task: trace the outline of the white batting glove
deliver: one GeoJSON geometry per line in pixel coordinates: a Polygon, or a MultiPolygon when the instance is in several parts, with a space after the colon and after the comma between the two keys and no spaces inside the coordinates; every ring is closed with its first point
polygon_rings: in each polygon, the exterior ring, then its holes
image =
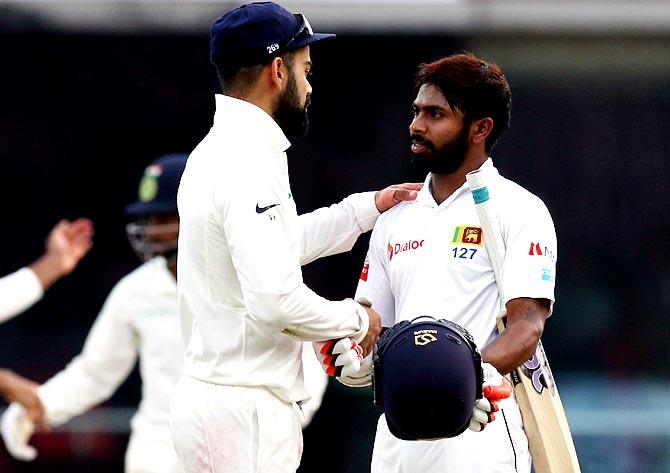
{"type": "Polygon", "coordinates": [[[353,338],[341,338],[343,339],[330,340],[323,342],[314,342],[313,346],[316,353],[317,357],[322,363],[322,367],[327,374],[332,377],[349,376],[358,372],[361,366],[363,359],[363,349],[353,338]]]}
{"type": "Polygon", "coordinates": [[[483,398],[476,401],[472,416],[468,428],[476,432],[482,431],[487,424],[495,420],[495,414],[499,409],[497,401],[508,398],[512,392],[512,387],[510,381],[500,374],[494,366],[488,363],[482,363],[483,375],[483,398]]]}
{"type": "Polygon", "coordinates": [[[366,357],[364,358],[360,365],[360,369],[354,373],[337,377],[337,380],[348,387],[365,387],[372,384],[372,373],[373,369],[372,358],[372,352],[366,357]]]}
{"type": "Polygon", "coordinates": [[[17,403],[12,403],[6,410],[0,420],[0,432],[7,450],[14,458],[24,461],[31,461],[35,459],[37,455],[37,450],[33,447],[28,445],[28,441],[34,431],[35,425],[27,416],[24,407],[17,403]]]}

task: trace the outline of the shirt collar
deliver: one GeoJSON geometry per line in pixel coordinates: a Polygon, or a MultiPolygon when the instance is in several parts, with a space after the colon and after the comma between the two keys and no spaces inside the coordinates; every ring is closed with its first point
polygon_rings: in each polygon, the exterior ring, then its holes
{"type": "Polygon", "coordinates": [[[216,110],[214,118],[214,127],[242,127],[255,135],[255,139],[258,139],[261,135],[265,137],[272,151],[279,152],[284,152],[290,147],[290,143],[281,129],[272,117],[266,112],[259,107],[249,102],[220,94],[215,94],[216,106],[216,110]]]}
{"type": "MultiPolygon", "coordinates": [[[[423,186],[419,192],[416,201],[425,205],[432,207],[437,207],[438,205],[433,197],[430,186],[431,182],[432,173],[428,173],[423,186]]],[[[480,166],[479,170],[483,171],[492,176],[498,176],[499,174],[497,170],[494,166],[490,157],[488,157],[484,163],[480,166]]],[[[467,189],[468,185],[466,181],[463,185],[452,194],[445,202],[449,201],[453,201],[456,197],[467,189]]]]}

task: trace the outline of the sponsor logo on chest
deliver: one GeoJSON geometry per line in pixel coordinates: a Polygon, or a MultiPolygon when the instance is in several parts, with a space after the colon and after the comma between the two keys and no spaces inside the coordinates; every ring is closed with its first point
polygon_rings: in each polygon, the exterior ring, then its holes
{"type": "Polygon", "coordinates": [[[395,255],[408,251],[416,250],[422,247],[425,240],[410,240],[400,243],[388,243],[387,250],[389,261],[391,261],[395,255]]]}

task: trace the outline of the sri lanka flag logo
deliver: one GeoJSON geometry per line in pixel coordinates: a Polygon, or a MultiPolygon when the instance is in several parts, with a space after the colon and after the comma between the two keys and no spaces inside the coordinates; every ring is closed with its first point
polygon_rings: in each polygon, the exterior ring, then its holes
{"type": "Polygon", "coordinates": [[[457,225],[454,230],[451,242],[453,244],[462,244],[478,246],[482,246],[482,241],[483,235],[481,227],[475,226],[457,225]]]}

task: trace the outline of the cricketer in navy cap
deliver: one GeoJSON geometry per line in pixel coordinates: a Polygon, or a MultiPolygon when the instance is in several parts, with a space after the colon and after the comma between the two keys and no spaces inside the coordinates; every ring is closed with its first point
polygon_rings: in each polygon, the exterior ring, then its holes
{"type": "Polygon", "coordinates": [[[322,40],[334,38],[335,34],[314,33],[306,17],[301,13],[294,14],[274,2],[256,2],[243,5],[232,10],[219,17],[211,26],[210,59],[218,68],[243,67],[268,64],[272,58],[322,40]]]}

